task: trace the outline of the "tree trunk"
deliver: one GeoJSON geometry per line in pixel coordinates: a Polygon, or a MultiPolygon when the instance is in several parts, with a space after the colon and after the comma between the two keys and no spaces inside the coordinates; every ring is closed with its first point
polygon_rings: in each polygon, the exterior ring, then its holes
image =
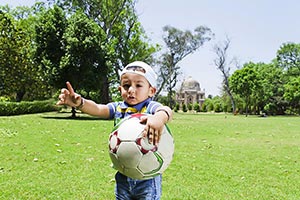
{"type": "Polygon", "coordinates": [[[109,95],[109,81],[107,76],[106,76],[102,78],[102,82],[100,90],[100,103],[107,104],[105,103],[109,103],[110,100],[109,95]]]}
{"type": "Polygon", "coordinates": [[[72,112],[71,118],[76,118],[77,116],[76,115],[76,111],[75,107],[72,107],[71,114],[72,112]]]}
{"type": "Polygon", "coordinates": [[[236,107],[235,102],[233,96],[230,91],[227,91],[228,94],[231,102],[232,108],[232,112],[234,115],[236,111],[236,107]]]}
{"type": "Polygon", "coordinates": [[[23,90],[21,90],[17,92],[16,95],[16,102],[21,102],[26,92],[23,90]]]}

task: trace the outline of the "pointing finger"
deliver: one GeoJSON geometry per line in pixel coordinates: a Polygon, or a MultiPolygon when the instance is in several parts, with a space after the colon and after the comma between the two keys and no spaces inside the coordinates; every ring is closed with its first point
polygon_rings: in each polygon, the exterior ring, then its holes
{"type": "Polygon", "coordinates": [[[71,96],[74,96],[75,92],[74,94],[74,90],[70,82],[66,82],[66,84],[71,96]]]}

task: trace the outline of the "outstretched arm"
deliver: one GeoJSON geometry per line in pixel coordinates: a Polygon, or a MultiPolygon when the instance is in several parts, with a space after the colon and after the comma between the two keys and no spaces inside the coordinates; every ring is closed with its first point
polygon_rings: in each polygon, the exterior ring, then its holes
{"type": "Polygon", "coordinates": [[[88,114],[90,115],[97,116],[103,118],[109,118],[109,109],[107,105],[101,104],[96,104],[94,101],[85,99],[78,94],[74,92],[74,90],[70,82],[66,82],[67,88],[63,88],[60,95],[59,96],[59,100],[56,105],[66,105],[71,107],[75,107],[83,112],[88,114]]]}

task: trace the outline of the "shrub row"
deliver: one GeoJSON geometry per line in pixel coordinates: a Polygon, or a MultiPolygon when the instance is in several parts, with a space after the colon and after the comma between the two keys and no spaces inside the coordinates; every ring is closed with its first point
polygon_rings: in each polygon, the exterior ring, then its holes
{"type": "Polygon", "coordinates": [[[22,102],[0,102],[0,116],[7,116],[16,115],[27,114],[40,113],[44,112],[57,111],[61,109],[54,104],[56,103],[52,100],[48,100],[46,101],[34,101],[30,102],[26,101],[22,102]]]}

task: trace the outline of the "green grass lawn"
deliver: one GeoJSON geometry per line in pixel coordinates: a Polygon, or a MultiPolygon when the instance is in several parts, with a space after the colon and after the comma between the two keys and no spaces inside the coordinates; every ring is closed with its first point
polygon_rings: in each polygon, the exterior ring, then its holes
{"type": "MultiPolygon", "coordinates": [[[[163,176],[163,200],[177,199],[179,200],[218,199],[300,199],[300,117],[270,117],[262,118],[255,116],[236,116],[221,114],[181,114],[175,113],[173,121],[169,125],[175,139],[175,152],[173,161],[163,176]]],[[[107,200],[114,199],[114,177],[115,171],[110,166],[110,160],[108,154],[108,137],[113,125],[112,121],[99,120],[82,114],[78,120],[68,119],[69,114],[45,113],[41,114],[6,117],[0,117],[0,199],[94,199],[107,200]]]]}

